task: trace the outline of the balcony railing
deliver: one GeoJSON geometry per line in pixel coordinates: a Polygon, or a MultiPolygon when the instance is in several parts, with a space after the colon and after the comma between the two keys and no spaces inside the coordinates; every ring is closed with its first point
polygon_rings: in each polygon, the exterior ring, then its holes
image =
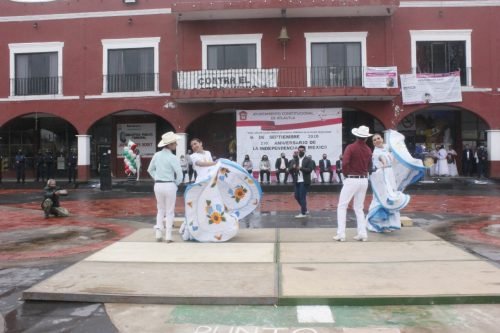
{"type": "Polygon", "coordinates": [[[14,95],[17,96],[42,95],[55,95],[60,94],[59,88],[61,85],[62,77],[42,77],[20,78],[16,78],[12,79],[12,83],[14,88],[14,95]]]}
{"type": "Polygon", "coordinates": [[[108,75],[104,77],[105,81],[105,85],[107,88],[107,92],[111,93],[120,92],[135,92],[150,91],[154,91],[158,77],[158,73],[139,73],[137,74],[126,74],[108,75]]]}
{"type": "Polygon", "coordinates": [[[286,67],[262,69],[234,69],[210,70],[173,71],[173,88],[182,90],[201,89],[229,89],[252,88],[261,88],[334,87],[361,87],[363,83],[362,77],[363,73],[363,67],[359,66],[329,66],[325,67],[286,67]]]}

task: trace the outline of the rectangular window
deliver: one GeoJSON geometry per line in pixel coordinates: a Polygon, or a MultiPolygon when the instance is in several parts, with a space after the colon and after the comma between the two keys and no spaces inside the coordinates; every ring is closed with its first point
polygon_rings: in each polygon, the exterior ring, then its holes
{"type": "Polygon", "coordinates": [[[416,49],[417,73],[446,73],[460,70],[461,83],[463,86],[467,85],[466,56],[466,41],[416,41],[416,49]]]}
{"type": "Polygon", "coordinates": [[[240,45],[209,45],[207,48],[207,69],[250,69],[257,68],[257,53],[255,44],[244,44],[240,45]]]}
{"type": "Polygon", "coordinates": [[[336,42],[332,43],[311,43],[311,86],[362,86],[361,46],[361,43],[355,42],[336,42]]]}
{"type": "Polygon", "coordinates": [[[116,49],[108,50],[108,63],[107,84],[108,92],[128,92],[151,91],[155,90],[154,55],[154,48],[135,48],[133,49],[116,49]]]}
{"type": "Polygon", "coordinates": [[[45,53],[37,53],[15,54],[15,60],[14,93],[16,96],[37,95],[50,95],[59,93],[58,60],[58,52],[47,52],[45,53]]]}

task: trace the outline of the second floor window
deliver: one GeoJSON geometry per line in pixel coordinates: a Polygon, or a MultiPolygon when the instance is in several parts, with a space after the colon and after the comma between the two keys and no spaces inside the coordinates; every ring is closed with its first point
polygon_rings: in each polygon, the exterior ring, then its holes
{"type": "Polygon", "coordinates": [[[257,68],[257,53],[255,44],[244,44],[240,45],[209,45],[207,48],[207,69],[248,69],[257,68]]]}
{"type": "Polygon", "coordinates": [[[155,90],[154,55],[154,48],[134,48],[132,49],[114,49],[108,51],[108,63],[107,92],[128,92],[151,91],[155,90]]]}
{"type": "Polygon", "coordinates": [[[312,86],[362,86],[361,43],[353,42],[336,42],[332,43],[311,43],[311,82],[312,86]]]}
{"type": "Polygon", "coordinates": [[[38,53],[16,54],[15,59],[14,93],[16,96],[37,95],[50,95],[59,93],[58,60],[58,52],[47,52],[45,53],[38,53]]]}
{"type": "Polygon", "coordinates": [[[416,41],[416,49],[417,73],[446,73],[460,70],[461,85],[467,85],[466,56],[466,41],[416,41]]]}

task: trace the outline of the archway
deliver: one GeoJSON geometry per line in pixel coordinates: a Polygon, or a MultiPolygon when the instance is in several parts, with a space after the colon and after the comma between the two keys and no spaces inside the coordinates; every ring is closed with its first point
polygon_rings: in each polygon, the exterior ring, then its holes
{"type": "Polygon", "coordinates": [[[111,153],[111,170],[116,177],[124,177],[122,153],[129,140],[131,140],[138,144],[142,159],[141,177],[146,176],[150,159],[157,150],[156,146],[163,133],[174,130],[174,127],[164,119],[147,111],[139,110],[125,110],[114,113],[95,122],[90,128],[87,134],[91,135],[90,144],[90,175],[94,177],[99,174],[99,167],[103,153],[111,153]]]}
{"type": "Polygon", "coordinates": [[[26,158],[26,178],[34,177],[36,163],[39,158],[38,154],[50,156],[49,160],[53,158],[53,164],[48,166],[51,170],[50,175],[58,177],[63,177],[66,173],[66,165],[65,160],[71,148],[76,148],[77,141],[76,136],[77,132],[74,126],[66,120],[47,113],[30,113],[13,119],[0,127],[0,154],[3,158],[2,165],[5,177],[12,177],[14,172],[15,155],[20,148],[26,158]]]}
{"type": "Polygon", "coordinates": [[[461,154],[466,144],[474,151],[481,145],[486,145],[488,125],[483,119],[471,111],[450,106],[441,105],[418,110],[408,115],[399,122],[397,126],[398,130],[405,135],[410,152],[414,153],[411,148],[417,145],[425,145],[428,150],[436,146],[443,145],[447,148],[451,145],[458,154],[456,160],[459,173],[461,169],[461,154]]]}
{"type": "Polygon", "coordinates": [[[188,141],[188,147],[189,145],[189,140],[196,137],[200,139],[204,142],[204,146],[211,152],[213,156],[226,158],[230,158],[229,145],[232,139],[236,137],[236,109],[222,109],[198,118],[187,127],[188,141]]]}

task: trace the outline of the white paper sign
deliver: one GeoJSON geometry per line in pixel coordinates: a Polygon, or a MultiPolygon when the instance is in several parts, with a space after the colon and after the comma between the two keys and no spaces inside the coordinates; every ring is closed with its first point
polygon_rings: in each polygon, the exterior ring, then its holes
{"type": "Polygon", "coordinates": [[[397,67],[367,67],[365,71],[365,75],[364,86],[367,88],[398,88],[397,73],[397,67]]]}
{"type": "Polygon", "coordinates": [[[311,155],[317,163],[324,153],[333,165],[342,151],[342,108],[327,108],[325,109],[290,109],[268,110],[237,110],[237,162],[241,164],[245,155],[249,155],[255,170],[259,170],[259,163],[263,155],[267,155],[271,163],[271,169],[275,170],[275,160],[284,152],[289,160],[300,144],[306,146],[306,155],[311,155]]]}
{"type": "Polygon", "coordinates": [[[433,74],[409,74],[401,75],[402,94],[403,104],[422,104],[437,103],[458,102],[462,101],[460,77],[460,72],[451,72],[453,73],[433,74]]]}
{"type": "Polygon", "coordinates": [[[152,157],[156,151],[156,127],[155,123],[128,123],[124,124],[117,124],[117,156],[122,158],[123,148],[127,146],[129,139],[135,143],[136,143],[142,157],[152,157]]]}

